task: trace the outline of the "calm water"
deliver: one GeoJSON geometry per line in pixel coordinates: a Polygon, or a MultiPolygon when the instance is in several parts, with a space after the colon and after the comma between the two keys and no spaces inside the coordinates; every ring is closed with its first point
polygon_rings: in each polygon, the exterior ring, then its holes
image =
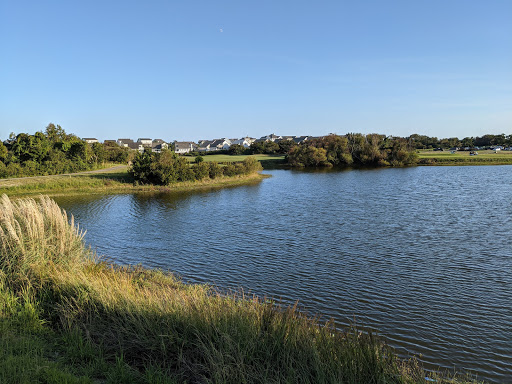
{"type": "Polygon", "coordinates": [[[242,288],[255,294],[271,296],[291,304],[298,299],[304,310],[334,318],[341,327],[353,321],[377,331],[404,356],[415,353],[429,368],[470,369],[478,372],[480,378],[498,382],[512,382],[512,166],[482,166],[478,167],[426,167],[315,173],[280,170],[267,172],[273,176],[260,184],[201,193],[67,197],[55,199],[87,230],[86,241],[100,253],[121,264],[139,264],[173,270],[189,282],[208,282],[223,288],[242,288]]]}

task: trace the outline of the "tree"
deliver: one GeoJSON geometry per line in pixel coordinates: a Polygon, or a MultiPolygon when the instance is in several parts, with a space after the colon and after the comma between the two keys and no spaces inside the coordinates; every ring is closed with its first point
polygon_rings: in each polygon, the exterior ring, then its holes
{"type": "Polygon", "coordinates": [[[2,162],[7,158],[8,152],[7,148],[0,140],[0,161],[2,161],[2,162]]]}
{"type": "Polygon", "coordinates": [[[227,152],[231,155],[240,155],[244,153],[245,152],[245,148],[241,145],[237,144],[232,144],[227,152]]]}
{"type": "Polygon", "coordinates": [[[290,150],[292,148],[296,146],[297,144],[292,140],[280,140],[278,144],[279,147],[278,152],[282,154],[287,154],[290,150]]]}
{"type": "Polygon", "coordinates": [[[92,153],[92,157],[94,158],[94,162],[98,164],[104,162],[106,158],[106,151],[104,145],[99,143],[94,143],[91,145],[92,153]]]}

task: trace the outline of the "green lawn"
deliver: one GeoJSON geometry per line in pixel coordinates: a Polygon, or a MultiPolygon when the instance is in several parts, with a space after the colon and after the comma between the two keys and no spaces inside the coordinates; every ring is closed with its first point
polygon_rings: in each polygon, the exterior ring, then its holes
{"type": "MultiPolygon", "coordinates": [[[[242,161],[250,155],[235,155],[217,154],[215,155],[206,155],[202,156],[204,161],[213,162],[213,161],[221,163],[230,162],[238,162],[242,161]]],[[[276,155],[258,154],[256,155],[251,155],[261,162],[272,161],[272,162],[279,161],[284,161],[285,155],[276,155]]],[[[195,161],[195,157],[189,156],[184,157],[190,162],[195,161]]]]}
{"type": "Polygon", "coordinates": [[[477,151],[478,155],[471,156],[469,151],[458,151],[452,154],[450,150],[443,151],[419,151],[419,164],[428,165],[489,165],[512,164],[512,151],[500,151],[496,154],[494,151],[488,150],[477,151]]]}

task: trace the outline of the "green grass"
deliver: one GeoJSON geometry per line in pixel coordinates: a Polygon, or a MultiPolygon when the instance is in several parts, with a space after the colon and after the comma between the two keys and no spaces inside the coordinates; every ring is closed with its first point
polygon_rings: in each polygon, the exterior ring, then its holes
{"type": "MultiPolygon", "coordinates": [[[[299,312],[296,307],[280,307],[269,301],[237,294],[222,294],[208,286],[183,284],[171,274],[139,267],[120,267],[101,261],[83,244],[82,233],[59,207],[49,198],[10,200],[5,194],[0,200],[0,376],[2,383],[306,383],[424,383],[426,374],[416,362],[398,360],[393,350],[372,334],[360,332],[353,328],[343,332],[336,329],[331,322],[323,324],[299,312]]],[[[439,382],[471,382],[465,379],[429,374],[439,382]]]]}
{"type": "MultiPolygon", "coordinates": [[[[234,162],[239,162],[250,156],[261,162],[264,167],[266,163],[275,163],[284,162],[286,156],[282,155],[269,155],[265,154],[247,155],[235,155],[217,154],[215,155],[206,155],[202,156],[205,161],[212,162],[214,161],[219,163],[234,162]]],[[[190,162],[194,162],[196,157],[189,156],[184,157],[190,162]]]]}
{"type": "Polygon", "coordinates": [[[0,179],[0,194],[6,194],[10,196],[29,196],[43,194],[54,196],[63,194],[120,193],[166,191],[204,190],[222,187],[235,186],[258,182],[265,176],[256,173],[249,175],[229,177],[220,177],[216,179],[206,179],[201,181],[185,182],[176,183],[169,186],[134,185],[133,179],[126,169],[119,171],[104,171],[100,173],[77,174],[71,175],[61,175],[34,177],[15,179],[0,179]]]}
{"type": "Polygon", "coordinates": [[[478,155],[472,157],[469,151],[458,151],[452,154],[450,151],[419,151],[419,164],[422,165],[505,165],[512,164],[512,151],[499,151],[498,153],[488,150],[478,151],[478,155]]]}

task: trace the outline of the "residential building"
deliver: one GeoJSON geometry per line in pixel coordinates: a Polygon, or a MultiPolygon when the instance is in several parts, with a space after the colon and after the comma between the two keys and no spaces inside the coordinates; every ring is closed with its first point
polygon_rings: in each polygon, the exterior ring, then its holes
{"type": "Polygon", "coordinates": [[[141,144],[142,145],[146,148],[151,148],[153,140],[149,138],[138,138],[137,143],[141,144]]]}
{"type": "Polygon", "coordinates": [[[182,154],[197,150],[198,146],[196,143],[192,142],[181,142],[175,141],[174,144],[174,149],[175,153],[182,154]]]}
{"type": "Polygon", "coordinates": [[[134,140],[128,139],[118,139],[117,141],[118,145],[122,146],[123,147],[129,147],[130,144],[135,142],[132,141],[134,140]]]}

